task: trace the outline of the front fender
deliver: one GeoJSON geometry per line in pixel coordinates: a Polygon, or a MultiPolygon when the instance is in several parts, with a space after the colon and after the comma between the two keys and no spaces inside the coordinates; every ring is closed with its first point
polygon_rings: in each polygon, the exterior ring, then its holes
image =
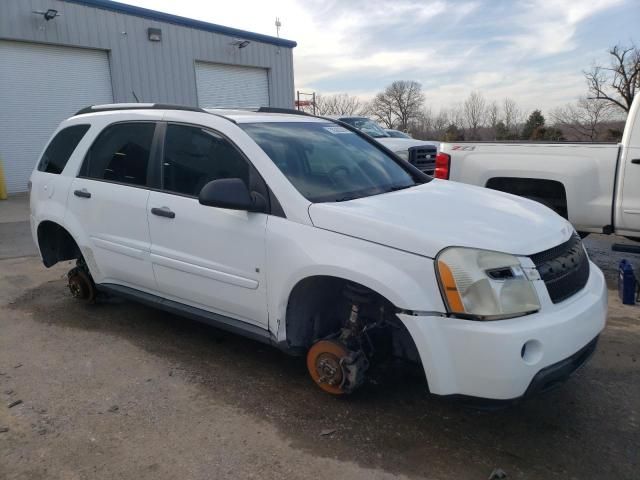
{"type": "Polygon", "coordinates": [[[313,276],[330,276],[355,282],[365,286],[381,295],[398,308],[409,310],[430,311],[445,311],[438,287],[432,259],[416,255],[381,245],[276,217],[270,217],[267,226],[267,268],[269,327],[280,342],[285,340],[285,319],[290,293],[300,281],[313,276]]]}

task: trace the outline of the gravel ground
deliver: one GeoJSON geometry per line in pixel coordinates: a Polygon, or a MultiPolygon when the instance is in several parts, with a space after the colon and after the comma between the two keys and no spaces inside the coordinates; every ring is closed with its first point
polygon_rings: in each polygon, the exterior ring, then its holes
{"type": "MultiPolygon", "coordinates": [[[[363,478],[486,479],[497,466],[512,479],[638,478],[640,434],[640,307],[621,306],[615,291],[610,289],[610,315],[598,349],[590,363],[559,389],[498,412],[481,412],[428,396],[423,378],[397,374],[380,383],[368,385],[348,398],[331,398],[312,385],[302,360],[285,356],[275,349],[143,306],[119,300],[88,306],[70,299],[64,279],[68,264],[45,270],[34,256],[0,260],[0,479],[90,479],[363,478]]],[[[592,236],[586,241],[593,259],[603,268],[613,289],[618,255],[609,253],[611,238],[592,236]]]]}

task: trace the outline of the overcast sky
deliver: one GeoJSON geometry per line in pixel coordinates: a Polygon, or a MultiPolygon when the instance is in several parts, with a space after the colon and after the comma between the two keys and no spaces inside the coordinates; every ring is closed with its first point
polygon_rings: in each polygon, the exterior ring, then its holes
{"type": "Polygon", "coordinates": [[[281,36],[298,42],[294,50],[295,88],[324,93],[348,92],[368,99],[395,79],[416,80],[422,83],[428,104],[435,109],[460,101],[472,90],[480,90],[489,99],[499,100],[509,95],[527,109],[538,107],[546,110],[575,99],[586,91],[582,70],[589,68],[594,60],[607,61],[606,50],[610,45],[640,41],[640,0],[342,0],[243,0],[239,1],[165,0],[123,0],[128,3],[197,19],[275,36],[274,17],[279,16],[282,23],[281,36]]]}

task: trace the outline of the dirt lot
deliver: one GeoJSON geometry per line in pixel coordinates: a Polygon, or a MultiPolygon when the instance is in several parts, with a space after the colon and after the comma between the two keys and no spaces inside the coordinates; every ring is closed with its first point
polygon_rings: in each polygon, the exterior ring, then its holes
{"type": "MultiPolygon", "coordinates": [[[[302,363],[263,345],[133,303],[116,300],[92,306],[71,300],[63,278],[68,266],[45,270],[33,255],[0,259],[0,479],[97,479],[356,478],[486,479],[494,468],[501,467],[511,479],[638,478],[640,434],[640,307],[623,307],[611,289],[609,322],[593,360],[563,387],[514,407],[493,413],[480,412],[427,396],[423,379],[403,376],[383,384],[369,385],[349,398],[332,398],[313,386],[302,363]]],[[[611,239],[595,236],[587,242],[594,259],[605,269],[613,287],[616,257],[608,252],[611,239]]],[[[0,227],[0,243],[9,241],[0,227]]]]}

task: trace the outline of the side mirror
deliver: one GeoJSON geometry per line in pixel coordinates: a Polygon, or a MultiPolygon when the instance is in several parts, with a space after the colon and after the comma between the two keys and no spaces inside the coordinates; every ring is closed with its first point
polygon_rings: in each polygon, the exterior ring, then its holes
{"type": "Polygon", "coordinates": [[[201,190],[199,196],[199,203],[203,205],[235,210],[240,210],[252,212],[266,212],[266,201],[263,196],[257,193],[250,193],[243,180],[239,178],[229,178],[209,181],[201,190]]]}

